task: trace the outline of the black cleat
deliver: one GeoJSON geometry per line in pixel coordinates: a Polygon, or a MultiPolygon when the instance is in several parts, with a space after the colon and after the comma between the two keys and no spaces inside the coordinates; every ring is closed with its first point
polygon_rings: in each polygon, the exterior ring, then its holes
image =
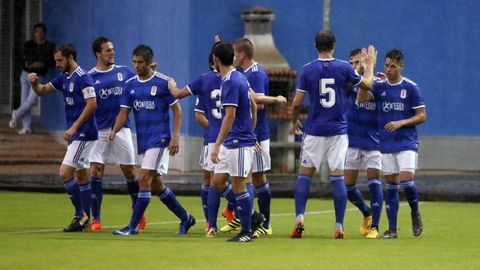
{"type": "Polygon", "coordinates": [[[390,230],[386,230],[388,231],[385,231],[382,237],[382,239],[398,239],[398,236],[396,231],[390,230]]]}
{"type": "Polygon", "coordinates": [[[265,219],[264,215],[256,211],[253,212],[251,219],[251,228],[252,232],[254,232],[264,224],[265,219]]]}
{"type": "Polygon", "coordinates": [[[80,232],[84,230],[86,224],[88,228],[88,218],[89,217],[83,216],[85,217],[80,217],[74,216],[74,217],[68,227],[64,228],[63,231],[66,232],[80,232]],[[85,218],[87,218],[87,220],[81,221],[85,218]]]}
{"type": "Polygon", "coordinates": [[[252,242],[254,241],[254,237],[253,237],[252,233],[248,232],[249,233],[243,232],[241,232],[234,237],[226,241],[229,242],[252,242]]]}
{"type": "Polygon", "coordinates": [[[414,236],[417,237],[421,235],[423,231],[423,225],[420,214],[419,214],[415,216],[412,215],[412,231],[414,236]]]}

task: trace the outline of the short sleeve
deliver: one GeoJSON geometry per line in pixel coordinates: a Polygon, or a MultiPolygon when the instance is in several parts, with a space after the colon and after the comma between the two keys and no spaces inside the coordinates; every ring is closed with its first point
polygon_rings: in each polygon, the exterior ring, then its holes
{"type": "Polygon", "coordinates": [[[223,106],[234,106],[238,107],[239,92],[237,88],[237,84],[233,81],[231,80],[227,80],[229,81],[225,81],[222,85],[222,91],[221,95],[222,103],[223,106]]]}
{"type": "Polygon", "coordinates": [[[194,95],[198,95],[197,96],[202,94],[203,78],[202,80],[203,75],[202,75],[191,83],[187,85],[187,88],[190,93],[190,94],[194,95]]]}
{"type": "Polygon", "coordinates": [[[58,91],[62,91],[64,79],[64,73],[60,74],[51,81],[49,83],[52,87],[54,90],[58,91]]]}
{"type": "Polygon", "coordinates": [[[305,68],[302,68],[301,72],[300,70],[300,73],[297,85],[297,91],[306,92],[307,86],[306,78],[305,73],[305,68]]]}
{"type": "Polygon", "coordinates": [[[353,86],[356,86],[360,84],[363,79],[363,75],[362,77],[353,67],[348,64],[345,64],[345,69],[347,77],[350,82],[352,82],[353,86]]]}
{"type": "Polygon", "coordinates": [[[204,102],[201,101],[203,100],[197,97],[196,100],[195,105],[195,109],[193,109],[197,112],[200,112],[204,114],[205,114],[205,110],[206,110],[204,102]]]}
{"type": "Polygon", "coordinates": [[[94,83],[92,78],[88,75],[84,75],[80,77],[79,77],[77,82],[78,88],[82,91],[84,99],[92,98],[96,97],[95,92],[94,83]]]}
{"type": "Polygon", "coordinates": [[[255,93],[264,94],[266,93],[265,86],[265,76],[263,76],[263,74],[259,72],[252,72],[248,80],[251,88],[253,89],[255,93]]]}
{"type": "Polygon", "coordinates": [[[415,85],[411,88],[413,89],[411,97],[411,108],[414,109],[425,107],[425,104],[423,98],[420,93],[419,87],[416,85],[415,85]]]}

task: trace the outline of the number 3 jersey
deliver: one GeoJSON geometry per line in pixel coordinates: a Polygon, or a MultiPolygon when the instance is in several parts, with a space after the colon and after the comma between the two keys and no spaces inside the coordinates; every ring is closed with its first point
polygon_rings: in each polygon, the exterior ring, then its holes
{"type": "MultiPolygon", "coordinates": [[[[86,105],[85,99],[95,98],[95,93],[94,84],[92,79],[83,68],[77,67],[70,76],[64,72],[60,74],[49,83],[54,89],[63,93],[65,100],[65,108],[67,127],[68,130],[80,116],[86,105]]],[[[98,138],[97,126],[94,114],[79,127],[69,143],[72,141],[91,141],[99,139],[98,138]]]]}
{"type": "Polygon", "coordinates": [[[308,118],[305,127],[305,133],[309,135],[320,136],[331,136],[347,134],[347,108],[346,103],[348,87],[356,86],[362,81],[363,77],[356,72],[347,62],[336,59],[318,59],[303,66],[298,80],[297,91],[303,92],[307,92],[309,96],[309,103],[308,118]]]}
{"type": "Polygon", "coordinates": [[[204,139],[204,144],[213,143],[215,142],[222,123],[222,119],[220,95],[221,75],[216,71],[212,71],[202,75],[187,86],[187,88],[192,95],[198,96],[196,105],[195,106],[195,111],[203,113],[208,120],[209,125],[205,132],[204,139]]]}
{"type": "Polygon", "coordinates": [[[168,89],[168,77],[156,71],[148,80],[140,80],[137,75],[126,81],[124,89],[126,94],[122,98],[120,103],[121,107],[132,109],[134,114],[136,128],[138,153],[142,154],[147,150],[153,148],[167,147],[171,139],[170,126],[169,107],[178,102],[170,93],[168,89]]]}

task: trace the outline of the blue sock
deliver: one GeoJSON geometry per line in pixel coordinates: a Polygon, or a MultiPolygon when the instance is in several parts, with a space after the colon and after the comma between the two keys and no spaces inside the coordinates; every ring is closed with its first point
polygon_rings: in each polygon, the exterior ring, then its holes
{"type": "Polygon", "coordinates": [[[150,202],[151,198],[151,191],[149,190],[140,190],[138,194],[138,196],[137,203],[135,204],[129,225],[130,230],[136,229],[144,213],[150,202]]]}
{"type": "Polygon", "coordinates": [[[382,211],[383,199],[383,194],[382,190],[381,183],[378,179],[369,179],[367,183],[368,183],[368,187],[370,192],[370,204],[372,215],[372,227],[376,227],[378,230],[379,226],[379,223],[382,211]]]}
{"type": "Polygon", "coordinates": [[[411,209],[411,215],[413,216],[417,216],[420,214],[419,211],[419,195],[415,185],[415,182],[412,180],[406,180],[408,181],[403,181],[401,182],[401,186],[403,187],[405,194],[406,197],[411,209]]]}
{"type": "Polygon", "coordinates": [[[83,210],[80,192],[78,185],[74,179],[73,177],[65,182],[64,181],[64,186],[71,201],[75,209],[75,216],[80,217],[84,216],[84,214],[85,214],[83,210]]]}
{"type": "Polygon", "coordinates": [[[265,217],[265,222],[263,223],[263,227],[268,229],[270,226],[270,213],[271,195],[269,183],[268,182],[264,184],[256,187],[257,199],[258,204],[260,213],[262,213],[265,217]]]}
{"type": "Polygon", "coordinates": [[[185,221],[188,219],[188,215],[186,211],[182,206],[172,191],[167,187],[165,187],[165,189],[163,193],[159,196],[160,200],[173,212],[181,221],[185,221]]]}
{"type": "Polygon", "coordinates": [[[348,185],[350,186],[346,186],[347,190],[347,192],[348,200],[353,204],[361,211],[365,218],[366,217],[371,215],[371,214],[370,210],[366,204],[364,199],[361,193],[358,188],[354,185],[348,185]]]}
{"type": "Polygon", "coordinates": [[[299,175],[294,189],[295,212],[297,218],[300,215],[304,216],[307,201],[309,196],[309,193],[310,185],[312,177],[305,175],[299,175]]]}
{"type": "Polygon", "coordinates": [[[229,201],[227,204],[227,209],[231,212],[235,210],[235,205],[230,203],[229,201]]]}
{"type": "Polygon", "coordinates": [[[96,220],[101,221],[101,206],[103,198],[102,182],[102,178],[94,177],[90,177],[91,193],[92,191],[91,198],[91,207],[93,220],[96,220]]]}
{"type": "Polygon", "coordinates": [[[90,183],[86,183],[88,184],[80,184],[79,187],[82,204],[83,209],[86,215],[90,218],[91,198],[91,187],[90,183]]]}
{"type": "Polygon", "coordinates": [[[344,176],[342,175],[340,176],[330,176],[330,179],[332,187],[334,206],[335,210],[336,226],[338,228],[340,224],[343,230],[343,223],[346,209],[347,199],[347,192],[346,187],[344,181],[344,176]]]}
{"type": "Polygon", "coordinates": [[[246,233],[252,232],[251,231],[251,217],[253,208],[252,201],[251,202],[250,196],[248,192],[242,192],[235,194],[235,195],[237,206],[239,216],[241,223],[241,232],[246,233]]]}
{"type": "Polygon", "coordinates": [[[208,206],[207,215],[208,213],[207,221],[209,224],[209,228],[213,228],[217,229],[217,217],[220,204],[220,200],[221,194],[215,190],[214,186],[210,186],[209,188],[207,202],[207,208],[208,206]]]}
{"type": "Polygon", "coordinates": [[[208,209],[207,204],[209,189],[209,187],[207,186],[202,185],[201,188],[201,197],[202,207],[204,214],[205,219],[208,220],[208,209]]]}
{"type": "Polygon", "coordinates": [[[386,207],[386,211],[389,223],[389,230],[391,230],[396,231],[397,227],[397,218],[399,207],[399,197],[398,193],[399,185],[397,184],[393,184],[387,183],[387,189],[385,201],[386,207]]]}
{"type": "Polygon", "coordinates": [[[237,205],[235,195],[232,188],[231,184],[228,184],[222,192],[222,196],[226,198],[229,204],[232,204],[234,207],[235,216],[238,217],[239,217],[238,211],[236,205],[237,205]]]}
{"type": "Polygon", "coordinates": [[[252,201],[252,205],[253,205],[254,197],[254,186],[252,182],[247,182],[245,183],[248,194],[249,192],[251,203],[252,201]]]}
{"type": "Polygon", "coordinates": [[[126,183],[129,194],[131,198],[132,203],[131,205],[132,209],[133,209],[136,203],[139,193],[139,187],[138,178],[133,179],[135,180],[129,180],[127,179],[126,183]]]}

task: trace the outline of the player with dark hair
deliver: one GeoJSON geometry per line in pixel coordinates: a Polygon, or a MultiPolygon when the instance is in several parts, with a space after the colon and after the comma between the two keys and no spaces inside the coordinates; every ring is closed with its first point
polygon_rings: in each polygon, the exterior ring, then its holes
{"type": "Polygon", "coordinates": [[[320,31],[315,38],[315,45],[319,54],[319,58],[303,66],[299,76],[297,89],[293,103],[293,114],[292,121],[294,129],[296,135],[303,134],[298,123],[299,111],[307,92],[310,99],[310,106],[308,112],[308,117],[305,127],[305,136],[300,157],[300,172],[295,187],[295,211],[296,215],[295,226],[291,234],[291,238],[301,238],[304,230],[304,216],[306,204],[309,194],[310,183],[315,170],[319,169],[323,158],[326,158],[330,171],[330,180],[332,187],[336,221],[334,239],[344,239],[343,223],[347,200],[347,193],[344,181],[343,172],[346,152],[348,147],[346,109],[346,95],[350,85],[371,88],[373,79],[373,69],[376,59],[376,52],[373,46],[369,47],[366,57],[365,78],[358,74],[347,62],[332,58],[336,44],[335,36],[329,31],[320,31]]]}
{"type": "Polygon", "coordinates": [[[33,89],[38,95],[42,96],[51,94],[57,91],[61,91],[65,98],[65,108],[67,124],[68,129],[65,132],[63,137],[68,143],[68,148],[61,166],[60,165],[59,174],[73,205],[75,209],[74,217],[69,226],[64,229],[65,232],[71,232],[82,231],[88,224],[90,212],[91,189],[88,178],[89,156],[98,138],[97,126],[95,120],[96,98],[93,80],[87,72],[76,63],[76,48],[71,44],[65,44],[56,49],[54,56],[57,67],[63,72],[47,84],[39,84],[37,73],[30,73],[28,77],[33,89]]]}
{"type": "MultiPolygon", "coordinates": [[[[369,238],[377,238],[380,218],[382,209],[383,200],[383,196],[380,179],[381,157],[379,141],[378,120],[378,108],[373,100],[362,103],[356,101],[358,91],[358,87],[353,87],[352,91],[349,91],[347,96],[348,108],[347,121],[348,119],[348,137],[349,145],[347,150],[344,175],[348,198],[362,213],[364,217],[363,221],[360,227],[360,234],[369,238]],[[370,193],[370,209],[366,204],[361,193],[356,186],[359,170],[366,169],[367,177],[367,183],[370,193]]],[[[365,69],[365,62],[362,53],[362,49],[358,48],[353,50],[350,54],[349,59],[349,63],[360,75],[364,75],[365,69]]]]}
{"type": "MultiPolygon", "coordinates": [[[[252,180],[257,196],[259,210],[265,217],[265,223],[254,232],[254,236],[258,237],[263,234],[272,235],[272,230],[270,220],[270,209],[271,197],[270,186],[266,177],[266,172],[271,169],[270,146],[270,135],[266,112],[263,104],[282,103],[287,104],[286,98],[282,96],[273,97],[268,96],[269,88],[269,81],[268,76],[264,68],[253,59],[254,53],[254,47],[250,40],[246,38],[240,38],[234,42],[235,66],[242,71],[244,75],[247,79],[253,92],[252,95],[254,100],[257,105],[257,121],[255,131],[257,141],[260,147],[260,151],[254,153],[254,159],[252,167],[252,180]]],[[[247,182],[247,189],[251,190],[250,194],[252,201],[254,197],[252,183],[247,182]]],[[[233,224],[229,224],[225,229],[230,229],[234,228],[233,224]]]]}
{"type": "Polygon", "coordinates": [[[129,225],[122,229],[113,232],[114,235],[132,235],[138,233],[138,226],[144,213],[150,202],[152,193],[158,195],[160,199],[181,221],[177,234],[186,234],[195,223],[194,217],[188,214],[176,198],[173,192],[168,187],[164,186],[162,176],[168,172],[169,155],[173,156],[178,152],[181,121],[182,116],[180,104],[170,93],[168,89],[168,77],[152,69],[153,51],[149,46],[140,45],[133,50],[133,65],[137,75],[126,81],[124,88],[126,92],[120,103],[121,107],[114,126],[108,138],[109,142],[113,142],[117,133],[123,128],[127,120],[130,110],[134,112],[137,135],[137,145],[138,153],[142,159],[139,180],[139,190],[138,197],[133,210],[129,225]],[[170,131],[170,124],[169,107],[173,113],[173,137],[170,131]]]}
{"type": "MultiPolygon", "coordinates": [[[[90,226],[91,230],[96,231],[102,229],[101,222],[101,206],[103,197],[102,182],[106,162],[109,157],[116,163],[120,165],[122,172],[126,179],[127,188],[131,198],[133,209],[137,199],[139,190],[138,179],[135,166],[135,155],[131,129],[128,120],[125,125],[120,129],[112,143],[107,142],[109,134],[115,123],[116,118],[120,110],[120,100],[122,96],[127,94],[124,90],[124,85],[125,81],[134,76],[135,72],[131,69],[125,66],[115,65],[115,52],[113,43],[107,37],[98,37],[92,43],[92,51],[97,61],[96,66],[88,72],[94,81],[95,85],[97,100],[96,119],[99,131],[99,139],[90,157],[90,181],[92,189],[92,216],[93,220],[90,226]]],[[[139,229],[144,229],[146,221],[143,217],[139,225],[139,229]]]]}
{"type": "Polygon", "coordinates": [[[253,240],[251,224],[253,208],[252,202],[245,184],[247,177],[251,170],[254,148],[256,142],[253,129],[255,120],[252,116],[252,109],[256,108],[250,96],[250,87],[245,77],[233,67],[234,53],[232,44],[222,42],[215,45],[213,52],[213,60],[216,68],[220,73],[222,77],[221,90],[222,124],[211,154],[211,159],[216,164],[213,179],[213,183],[217,192],[222,193],[230,203],[237,205],[238,215],[241,222],[241,229],[240,233],[228,241],[233,242],[248,242],[253,240]],[[229,176],[232,182],[232,188],[228,183],[229,176]]]}
{"type": "Polygon", "coordinates": [[[382,165],[387,187],[385,199],[389,228],[382,236],[386,239],[397,239],[397,220],[399,205],[398,188],[402,186],[411,209],[412,229],[414,236],[420,236],[423,230],[423,225],[419,209],[419,196],[413,179],[417,165],[419,140],[416,126],[426,121],[425,103],[421,95],[417,84],[402,75],[404,67],[404,57],[402,51],[394,48],[385,54],[384,69],[386,80],[376,82],[371,91],[362,90],[358,92],[357,101],[362,102],[374,100],[379,111],[380,150],[382,154],[382,165]]]}

